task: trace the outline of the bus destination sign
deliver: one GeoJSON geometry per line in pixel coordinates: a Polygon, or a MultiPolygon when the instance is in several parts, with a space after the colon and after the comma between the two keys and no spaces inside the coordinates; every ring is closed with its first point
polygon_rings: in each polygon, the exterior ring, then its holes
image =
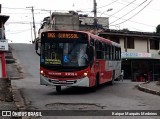
{"type": "Polygon", "coordinates": [[[48,34],[47,32],[47,37],[50,38],[64,38],[75,39],[79,38],[79,34],[75,33],[53,33],[49,32],[48,34]]]}

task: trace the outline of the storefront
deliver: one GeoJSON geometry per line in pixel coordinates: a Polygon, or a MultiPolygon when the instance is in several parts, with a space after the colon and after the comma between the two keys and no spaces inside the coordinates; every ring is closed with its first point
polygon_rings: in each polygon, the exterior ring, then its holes
{"type": "Polygon", "coordinates": [[[153,58],[151,53],[144,53],[122,52],[122,68],[124,71],[124,79],[131,79],[133,81],[155,81],[160,80],[160,60],[158,59],[153,58]]]}

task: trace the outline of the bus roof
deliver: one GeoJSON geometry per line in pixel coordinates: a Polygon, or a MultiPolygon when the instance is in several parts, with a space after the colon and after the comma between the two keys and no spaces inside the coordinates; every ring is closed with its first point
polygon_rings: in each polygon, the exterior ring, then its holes
{"type": "Polygon", "coordinates": [[[101,37],[97,35],[95,35],[89,32],[85,31],[71,30],[49,30],[45,31],[42,32],[47,32],[51,31],[49,32],[53,31],[58,32],[59,31],[66,32],[64,31],[73,32],[86,33],[87,34],[91,37],[97,39],[98,39],[103,42],[105,42],[109,44],[117,47],[121,47],[121,45],[108,39],[101,37]]]}
{"type": "Polygon", "coordinates": [[[91,33],[89,33],[91,37],[99,39],[100,41],[105,42],[109,44],[117,47],[121,47],[121,45],[108,39],[95,35],[91,33]]]}

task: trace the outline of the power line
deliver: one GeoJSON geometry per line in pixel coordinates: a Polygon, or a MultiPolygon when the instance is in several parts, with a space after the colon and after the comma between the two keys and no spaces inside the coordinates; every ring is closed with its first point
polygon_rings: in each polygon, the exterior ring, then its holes
{"type": "Polygon", "coordinates": [[[23,10],[27,10],[29,9],[23,8],[15,8],[7,7],[3,7],[1,8],[8,9],[16,9],[23,10]]]}
{"type": "Polygon", "coordinates": [[[144,1],[133,9],[128,12],[119,18],[109,24],[112,24],[122,18],[130,13],[135,10],[146,2],[148,1],[146,0],[144,1]]]}
{"type": "MultiPolygon", "coordinates": [[[[116,0],[112,2],[103,6],[99,7],[96,8],[99,9],[110,5],[118,1],[119,0],[116,0]]],[[[83,12],[84,11],[85,12],[84,10],[93,9],[93,7],[91,8],[87,8],[78,10],[78,11],[82,11],[83,12]]],[[[87,11],[87,12],[91,12],[92,11],[87,11]]]]}
{"type": "MultiPolygon", "coordinates": [[[[17,21],[13,22],[7,22],[7,24],[30,24],[30,22],[17,21]]],[[[42,23],[35,22],[35,24],[40,24],[42,23]]]]}
{"type": "Polygon", "coordinates": [[[123,23],[126,22],[132,18],[137,15],[150,4],[153,0],[151,0],[148,4],[143,7],[142,9],[132,16],[124,21],[117,24],[111,25],[112,26],[118,25],[123,23]]]}
{"type": "MultiPolygon", "coordinates": [[[[154,8],[147,8],[149,9],[157,11],[160,11],[160,9],[154,8]]],[[[122,0],[128,3],[130,1],[124,0],[122,0]]],[[[134,5],[138,5],[139,4],[133,3],[134,5]]]]}
{"type": "MultiPolygon", "coordinates": [[[[7,7],[3,7],[1,8],[8,9],[14,9],[25,10],[29,10],[31,9],[23,8],[17,8],[7,7]]],[[[69,11],[67,10],[50,10],[52,11],[56,11],[54,12],[59,11],[69,11]]],[[[46,10],[44,9],[35,9],[33,10],[39,11],[46,10]]],[[[49,9],[48,11],[50,11],[49,9]]]]}
{"type": "MultiPolygon", "coordinates": [[[[147,26],[152,27],[157,27],[155,26],[146,24],[135,21],[129,20],[128,21],[138,24],[147,26]]],[[[114,16],[111,17],[119,18],[120,17],[114,16]]],[[[126,20],[127,19],[121,18],[122,20],[126,20]]],[[[109,15],[105,13],[105,15],[108,15],[109,17],[109,15]]],[[[116,26],[115,24],[114,26],[116,26]]],[[[111,24],[111,26],[112,26],[112,25],[111,24]]],[[[104,25],[104,27],[105,27],[105,26],[104,25]]]]}
{"type": "Polygon", "coordinates": [[[111,15],[108,16],[110,17],[118,13],[127,7],[135,2],[137,0],[134,0],[128,4],[117,11],[111,15]]]}
{"type": "Polygon", "coordinates": [[[11,33],[7,33],[6,31],[7,35],[13,34],[16,34],[26,32],[31,30],[32,29],[28,29],[24,30],[18,31],[11,33]]]}
{"type": "Polygon", "coordinates": [[[118,1],[119,0],[116,0],[108,4],[97,8],[98,9],[108,6],[118,1]]]}

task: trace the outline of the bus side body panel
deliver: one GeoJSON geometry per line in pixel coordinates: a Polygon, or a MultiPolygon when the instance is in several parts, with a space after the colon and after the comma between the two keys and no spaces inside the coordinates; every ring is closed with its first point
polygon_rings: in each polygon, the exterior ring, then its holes
{"type": "Polygon", "coordinates": [[[115,79],[119,77],[121,73],[121,61],[110,61],[100,60],[96,60],[91,69],[90,84],[91,87],[95,85],[96,79],[97,74],[99,77],[99,84],[101,84],[111,81],[113,77],[115,79]]]}

